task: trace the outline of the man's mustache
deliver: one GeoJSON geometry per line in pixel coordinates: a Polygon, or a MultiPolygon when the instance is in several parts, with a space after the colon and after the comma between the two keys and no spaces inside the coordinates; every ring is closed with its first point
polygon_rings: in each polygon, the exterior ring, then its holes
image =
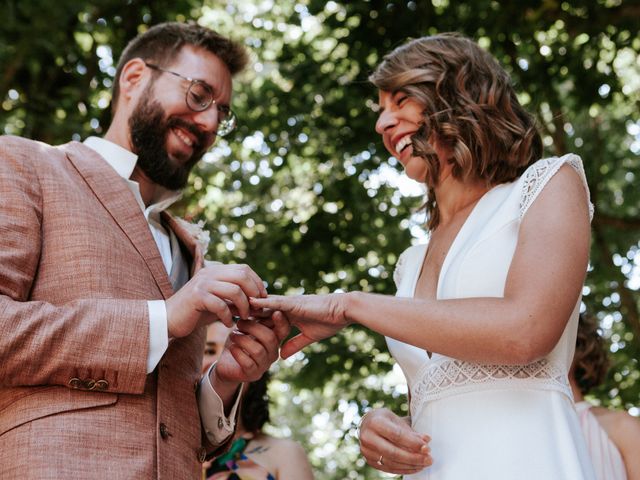
{"type": "Polygon", "coordinates": [[[206,134],[202,132],[199,128],[192,123],[186,121],[180,118],[174,117],[168,120],[167,125],[168,128],[179,127],[193,134],[196,140],[193,146],[194,152],[199,152],[203,150],[206,143],[206,134]]]}

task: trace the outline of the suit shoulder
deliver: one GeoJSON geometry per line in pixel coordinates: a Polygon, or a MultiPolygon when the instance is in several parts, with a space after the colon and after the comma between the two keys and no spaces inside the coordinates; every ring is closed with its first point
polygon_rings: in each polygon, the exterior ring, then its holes
{"type": "Polygon", "coordinates": [[[4,158],[19,158],[24,160],[31,159],[38,156],[40,154],[50,154],[56,150],[56,148],[43,142],[16,136],[8,135],[2,135],[0,138],[0,155],[4,158]]]}
{"type": "Polygon", "coordinates": [[[53,147],[43,142],[22,137],[18,136],[10,135],[0,135],[0,148],[5,149],[16,149],[53,148],[53,147]]]}
{"type": "Polygon", "coordinates": [[[67,156],[67,147],[71,144],[65,144],[57,146],[53,146],[43,142],[16,136],[5,135],[0,137],[0,158],[7,166],[12,165],[12,168],[18,171],[35,170],[39,171],[43,169],[47,170],[63,163],[67,156]]]}

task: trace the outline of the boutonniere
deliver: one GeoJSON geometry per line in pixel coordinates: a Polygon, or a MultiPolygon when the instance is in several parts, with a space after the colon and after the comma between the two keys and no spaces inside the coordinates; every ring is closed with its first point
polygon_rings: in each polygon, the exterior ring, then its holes
{"type": "Polygon", "coordinates": [[[201,246],[203,253],[207,252],[210,242],[210,232],[203,227],[205,227],[205,223],[202,219],[196,223],[190,223],[185,220],[180,218],[176,218],[176,220],[185,231],[201,246]]]}

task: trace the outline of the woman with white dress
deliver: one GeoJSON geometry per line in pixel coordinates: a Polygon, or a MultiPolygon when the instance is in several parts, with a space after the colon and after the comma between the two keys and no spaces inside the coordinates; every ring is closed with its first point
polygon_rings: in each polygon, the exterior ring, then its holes
{"type": "Polygon", "coordinates": [[[396,268],[396,297],[358,292],[323,295],[280,296],[251,300],[254,307],[281,310],[301,332],[281,348],[283,358],[356,322],[388,337],[389,349],[403,369],[409,385],[411,415],[400,429],[396,422],[362,422],[361,449],[368,463],[383,471],[406,474],[406,478],[426,480],[538,480],[543,479],[594,480],[594,474],[573,404],[567,376],[573,354],[581,291],[588,263],[591,205],[581,160],[575,155],[542,159],[542,141],[532,118],[518,102],[508,75],[494,58],[470,40],[455,34],[443,34],[412,40],[388,54],[370,78],[379,91],[379,116],[375,127],[389,153],[398,159],[409,177],[426,183],[429,244],[411,247],[401,255],[396,268]]]}

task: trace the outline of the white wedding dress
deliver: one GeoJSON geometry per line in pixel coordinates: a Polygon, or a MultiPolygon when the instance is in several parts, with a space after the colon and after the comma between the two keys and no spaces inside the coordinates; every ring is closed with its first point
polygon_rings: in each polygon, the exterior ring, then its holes
{"type": "MultiPolygon", "coordinates": [[[[531,364],[522,366],[474,364],[434,353],[430,359],[425,350],[388,338],[389,349],[406,376],[411,396],[410,409],[413,429],[429,435],[433,465],[404,479],[437,480],[595,480],[594,472],[575,409],[567,377],[574,351],[580,301],[579,299],[559,342],[548,356],[531,364]]],[[[477,297],[502,297],[508,271],[516,245],[521,220],[551,177],[566,163],[574,167],[586,183],[581,159],[573,154],[558,158],[543,159],[533,164],[517,181],[494,187],[479,200],[452,244],[442,267],[437,288],[437,299],[477,297]]],[[[412,298],[426,251],[426,245],[412,246],[401,255],[396,270],[397,296],[412,298]]]]}

